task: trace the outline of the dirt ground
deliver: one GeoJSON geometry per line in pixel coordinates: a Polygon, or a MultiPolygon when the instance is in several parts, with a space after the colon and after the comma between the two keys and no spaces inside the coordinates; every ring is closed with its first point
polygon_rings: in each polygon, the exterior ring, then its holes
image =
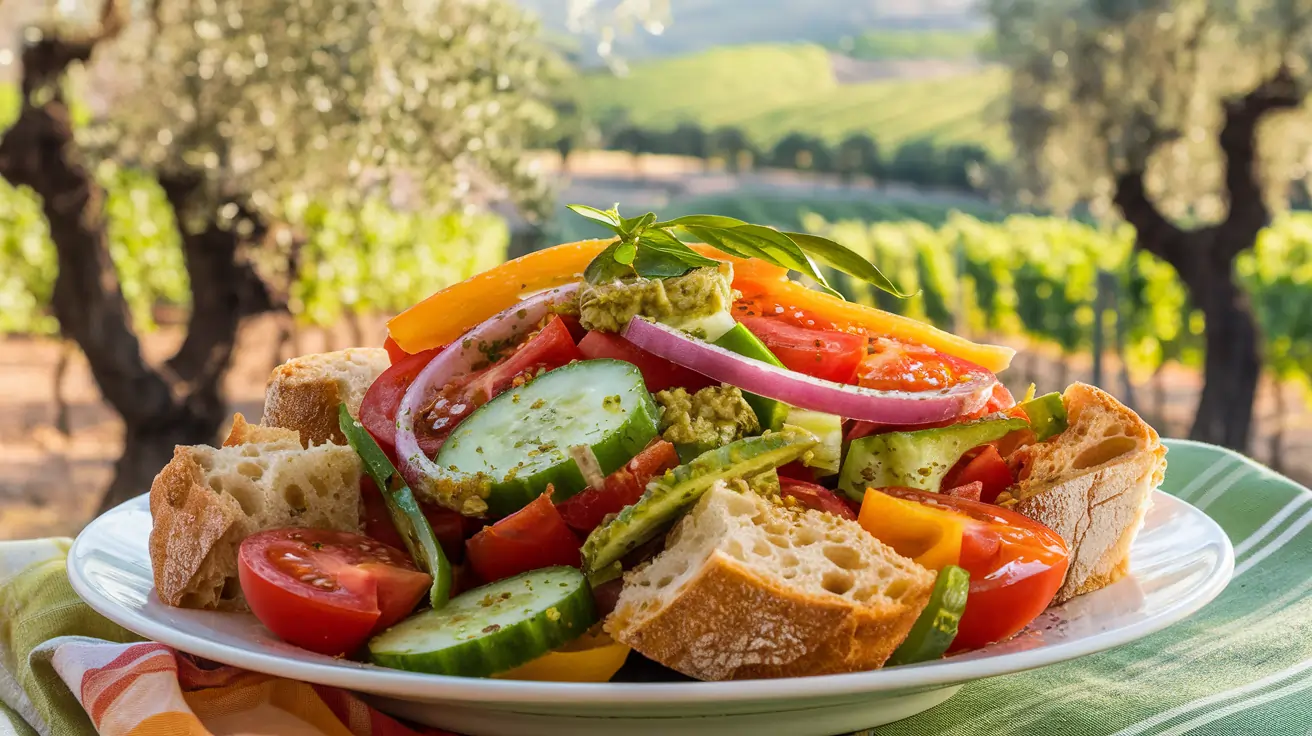
{"type": "MultiPolygon", "coordinates": [[[[54,340],[0,339],[0,540],[78,532],[96,506],[98,495],[108,484],[121,442],[121,427],[114,413],[102,403],[81,354],[71,350],[61,385],[68,408],[68,436],[56,429],[55,378],[63,347],[54,340]]],[[[244,329],[227,386],[234,409],[253,421],[260,416],[265,379],[276,362],[280,324],[274,317],[251,323],[244,329]]],[[[1194,371],[1170,366],[1159,377],[1165,403],[1159,411],[1152,386],[1136,385],[1133,405],[1166,436],[1186,435],[1201,380],[1194,371]]],[[[1090,379],[1091,364],[1087,356],[1063,361],[1055,352],[1026,348],[1003,378],[1017,392],[1033,381],[1043,390],[1052,390],[1065,380],[1090,379]]],[[[1312,480],[1312,411],[1292,387],[1285,387],[1286,473],[1307,484],[1312,480]]],[[[355,341],[345,327],[336,331],[299,331],[293,344],[283,345],[282,356],[348,347],[355,341]]],[[[1259,399],[1253,456],[1266,462],[1270,456],[1270,439],[1278,424],[1271,384],[1264,384],[1259,399]]],[[[182,338],[178,330],[164,329],[144,337],[147,359],[158,360],[169,354],[182,338]]],[[[381,344],[385,331],[383,319],[362,320],[362,336],[367,344],[381,344]]],[[[1104,383],[1113,393],[1125,398],[1114,364],[1104,383]]]]}

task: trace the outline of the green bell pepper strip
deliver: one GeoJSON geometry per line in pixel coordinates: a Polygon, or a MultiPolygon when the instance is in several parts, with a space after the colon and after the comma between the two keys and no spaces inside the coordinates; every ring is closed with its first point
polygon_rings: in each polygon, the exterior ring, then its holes
{"type": "Polygon", "coordinates": [[[450,564],[435,536],[413,493],[374,439],[357,420],[351,417],[345,403],[339,406],[339,426],[350,445],[360,457],[366,471],[376,485],[385,500],[391,519],[418,567],[433,577],[430,599],[432,609],[442,608],[449,599],[453,576],[450,564]]]}

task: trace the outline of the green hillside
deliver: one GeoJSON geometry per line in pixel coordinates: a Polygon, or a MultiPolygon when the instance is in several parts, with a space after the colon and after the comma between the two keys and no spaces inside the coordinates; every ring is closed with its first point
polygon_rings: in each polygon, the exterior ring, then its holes
{"type": "Polygon", "coordinates": [[[790,132],[810,133],[835,142],[852,132],[868,132],[886,151],[912,139],[927,138],[938,144],[979,143],[1000,156],[1008,150],[1003,101],[1007,85],[1006,72],[995,68],[958,76],[917,80],[886,80],[840,86],[833,77],[827,51],[818,45],[758,45],[716,49],[694,55],[636,64],[625,78],[603,73],[587,75],[581,82],[585,107],[600,120],[622,115],[630,124],[653,129],[669,129],[681,122],[692,121],[706,128],[730,125],[743,127],[759,146],[769,147],[790,132]]]}
{"type": "Polygon", "coordinates": [[[839,42],[838,48],[857,59],[874,60],[935,59],[960,60],[974,58],[986,51],[990,36],[987,31],[980,29],[932,29],[920,30],[887,30],[869,31],[855,37],[846,37],[839,42]]]}

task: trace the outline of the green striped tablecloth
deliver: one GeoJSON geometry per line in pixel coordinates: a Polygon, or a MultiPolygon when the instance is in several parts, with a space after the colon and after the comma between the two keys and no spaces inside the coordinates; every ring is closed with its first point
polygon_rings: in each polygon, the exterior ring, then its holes
{"type": "Polygon", "coordinates": [[[1181,735],[1185,734],[1286,736],[1312,734],[1312,529],[1312,492],[1238,454],[1193,442],[1169,441],[1168,468],[1163,488],[1214,517],[1231,538],[1236,552],[1235,577],[1221,596],[1194,616],[1155,635],[1110,651],[1038,670],[969,684],[948,702],[922,715],[867,732],[875,736],[944,736],[1034,734],[1093,736],[1181,735]]]}
{"type": "MultiPolygon", "coordinates": [[[[1141,734],[1312,735],[1312,529],[1312,493],[1236,454],[1195,443],[1171,441],[1165,490],[1203,509],[1220,523],[1234,542],[1237,560],[1234,580],[1218,599],[1188,620],[1139,642],[1061,665],[970,684],[948,702],[919,716],[867,732],[874,736],[943,736],[1033,734],[1137,736],[1141,734]]],[[[51,547],[32,561],[53,568],[38,594],[28,589],[37,569],[25,562],[26,573],[7,578],[0,563],[0,701],[19,706],[21,714],[0,705],[0,736],[35,733],[23,721],[43,721],[41,733],[87,734],[89,725],[77,705],[44,660],[42,642],[52,636],[77,634],[108,639],[131,637],[78,602],[61,571],[64,547],[53,541],[42,545],[23,543],[22,548],[51,547]]]]}

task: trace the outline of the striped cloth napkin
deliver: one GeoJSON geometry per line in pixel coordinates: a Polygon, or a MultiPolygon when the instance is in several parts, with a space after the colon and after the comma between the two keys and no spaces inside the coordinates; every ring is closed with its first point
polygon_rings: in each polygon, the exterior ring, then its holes
{"type": "MultiPolygon", "coordinates": [[[[972,683],[943,705],[918,716],[868,732],[869,736],[946,736],[1036,734],[1119,736],[1205,734],[1281,736],[1312,735],[1312,529],[1312,493],[1236,454],[1193,443],[1171,442],[1166,490],[1205,510],[1222,524],[1236,545],[1236,576],[1223,595],[1194,617],[1155,635],[1111,651],[1034,671],[972,683]]],[[[115,736],[269,734],[344,736],[401,736],[442,733],[402,724],[374,710],[346,691],[294,682],[199,661],[159,644],[144,642],[95,614],[76,598],[63,571],[68,540],[0,543],[0,736],[105,734],[115,736]]]]}

